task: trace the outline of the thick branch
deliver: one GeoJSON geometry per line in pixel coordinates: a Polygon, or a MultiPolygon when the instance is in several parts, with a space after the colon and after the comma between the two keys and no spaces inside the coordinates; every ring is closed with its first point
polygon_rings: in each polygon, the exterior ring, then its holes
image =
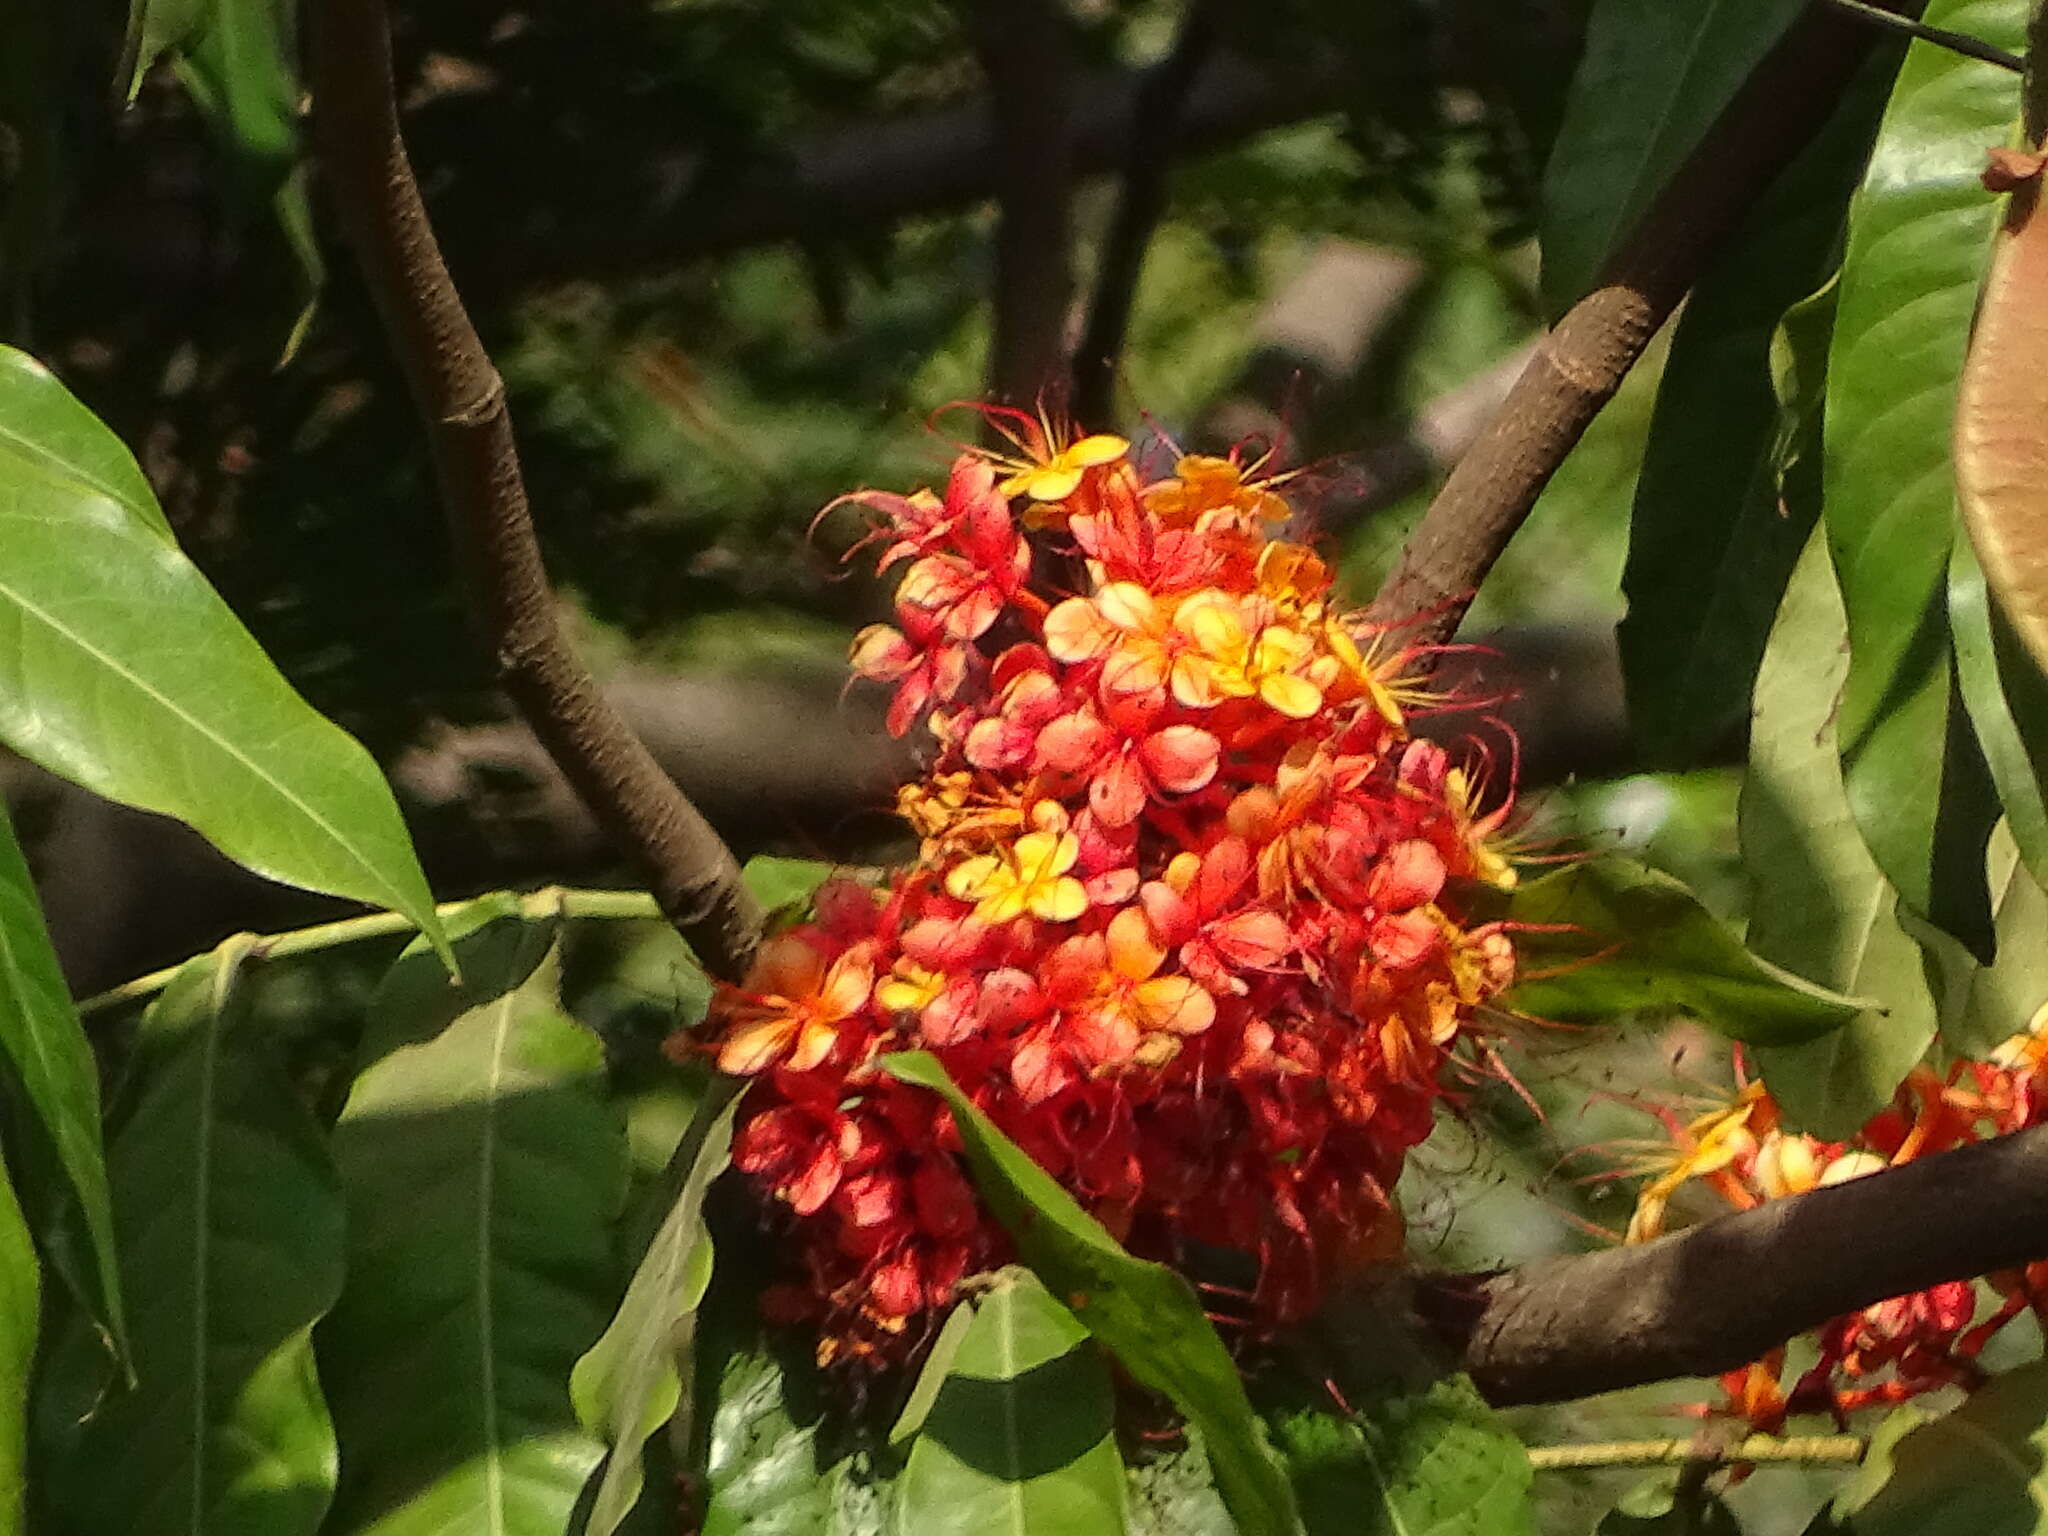
{"type": "Polygon", "coordinates": [[[394,103],[386,0],[329,0],[315,7],[314,61],[321,151],[337,204],[428,432],[444,504],[476,617],[505,690],[608,833],[640,866],[657,901],[709,971],[735,981],[743,974],[758,938],[760,917],[728,849],[614,711],[566,642],[534,534],[502,381],[486,354],[443,264],[400,134],[394,103]]]}
{"type": "MultiPolygon", "coordinates": [[[[1479,585],[1550,479],[1718,249],[1780,172],[1820,130],[1882,33],[1829,10],[1812,10],[1800,19],[1754,72],[1601,274],[1594,290],[1571,309],[1543,342],[1491,426],[1452,473],[1375,597],[1370,612],[1382,622],[1406,625],[1419,642],[1441,641],[1454,632],[1479,585]]],[[[1917,13],[1918,3],[1893,7],[1917,13]]]]}
{"type": "Polygon", "coordinates": [[[1075,74],[1066,14],[1051,0],[970,0],[968,26],[989,84],[996,128],[998,225],[996,234],[990,391],[996,401],[1031,409],[1063,371],[1066,313],[1072,290],[1072,204],[1075,74]]]}
{"type": "MultiPolygon", "coordinates": [[[[557,231],[529,230],[497,249],[462,252],[465,260],[503,288],[671,268],[692,258],[775,241],[834,237],[908,217],[968,205],[995,195],[1000,178],[993,104],[983,101],[818,133],[796,141],[784,155],[737,179],[681,158],[664,163],[669,183],[647,185],[643,214],[625,229],[614,218],[557,231]]],[[[1334,59],[1310,60],[1282,77],[1238,55],[1215,58],[1187,97],[1171,147],[1177,156],[1221,148],[1267,129],[1333,111],[1348,81],[1334,59]]],[[[1125,156],[1144,72],[1080,76],[1072,116],[1072,172],[1079,177],[1116,168],[1125,156]]]]}
{"type": "Polygon", "coordinates": [[[1175,141],[1190,92],[1214,48],[1219,0],[1191,0],[1171,49],[1146,74],[1137,92],[1123,164],[1119,198],[1104,240],[1086,325],[1073,362],[1073,415],[1085,428],[1105,429],[1112,425],[1114,384],[1147,248],[1166,208],[1175,141]]]}
{"type": "Polygon", "coordinates": [[[1784,1340],[1877,1301],[2048,1257],[2048,1126],[2043,1126],[1705,1223],[1651,1243],[1541,1262],[1491,1276],[1442,1277],[1423,1281],[1419,1307],[1490,1400],[1499,1405],[1562,1401],[1672,1377],[1715,1374],[1750,1363],[1784,1340]]]}

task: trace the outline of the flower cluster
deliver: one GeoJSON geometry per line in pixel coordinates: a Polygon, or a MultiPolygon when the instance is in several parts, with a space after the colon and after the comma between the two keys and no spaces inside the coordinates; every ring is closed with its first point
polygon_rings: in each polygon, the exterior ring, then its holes
{"type": "Polygon", "coordinates": [[[1401,662],[1332,601],[1330,572],[1308,548],[1276,536],[1290,510],[1272,484],[1236,458],[1186,456],[1149,478],[1122,438],[1060,439],[1041,422],[1024,425],[1016,459],[963,452],[943,491],[847,497],[876,517],[881,569],[902,568],[893,625],[868,628],[853,645],[854,673],[894,689],[888,724],[900,735],[922,720],[936,744],[929,768],[898,797],[921,852],[880,888],[835,879],[819,891],[814,917],[770,940],[747,984],[718,994],[707,1036],[723,1070],[756,1078],[735,1137],[735,1163],[787,1207],[804,1278],[770,1296],[771,1311],[818,1326],[824,1355],[888,1358],[963,1277],[1002,1259],[1005,1239],[973,1199],[945,1109],[876,1069],[883,1052],[930,1049],[981,1109],[1126,1242],[1165,1256],[1199,1243],[1253,1256],[1261,1317],[1298,1316],[1337,1275],[1398,1248],[1401,1230],[1389,1198],[1406,1152],[1428,1133],[1449,1051],[1480,1005],[1512,981],[1514,949],[1500,926],[1466,921],[1466,897],[1514,876],[1490,841],[1506,805],[1481,813],[1464,769],[1406,727],[1401,662]]]}
{"type": "MultiPolygon", "coordinates": [[[[1733,1101],[1683,1124],[1667,1111],[1661,1113],[1678,1153],[1666,1169],[1643,1186],[1626,1236],[1629,1242],[1646,1241],[1663,1233],[1670,1201],[1685,1185],[1696,1182],[1736,1209],[1864,1176],[1920,1157],[2048,1121],[2048,1032],[2037,1028],[2008,1041],[1987,1061],[1961,1061],[1944,1073],[1916,1066],[1887,1105],[1846,1142],[1827,1142],[1785,1129],[1779,1107],[1760,1082],[1743,1085],[1733,1101]]],[[[1985,1277],[1994,1303],[1985,1314],[1977,1284],[1959,1280],[1877,1303],[1829,1322],[1818,1331],[1819,1359],[1787,1388],[1785,1348],[1723,1376],[1724,1411],[1766,1433],[1780,1430],[1791,1413],[1828,1413],[1839,1422],[1860,1407],[1895,1404],[1946,1386],[1975,1387],[1985,1378],[1975,1361],[1990,1338],[2029,1308],[2048,1322],[2048,1262],[1985,1277]]]]}

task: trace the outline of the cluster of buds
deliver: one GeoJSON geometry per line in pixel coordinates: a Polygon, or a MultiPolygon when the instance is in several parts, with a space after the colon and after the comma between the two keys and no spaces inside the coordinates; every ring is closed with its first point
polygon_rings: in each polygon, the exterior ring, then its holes
{"type": "Polygon", "coordinates": [[[1428,1133],[1452,1046],[1515,970],[1509,935],[1471,917],[1470,897],[1514,879],[1491,839],[1507,805],[1481,812],[1464,768],[1406,726],[1416,700],[1364,621],[1333,605],[1330,572],[1310,549],[1277,536],[1290,510],[1272,482],[1236,458],[1182,456],[1150,477],[1122,438],[1063,440],[1045,423],[1015,417],[1017,458],[963,451],[942,494],[863,492],[845,499],[876,516],[881,569],[902,568],[893,625],[868,628],[854,642],[853,672],[895,690],[888,723],[900,735],[924,721],[936,748],[898,807],[921,841],[917,858],[879,885],[828,881],[810,919],[771,938],[746,985],[719,992],[703,1035],[723,1071],[754,1078],[735,1137],[735,1164],[785,1207],[802,1277],[770,1294],[770,1314],[815,1326],[824,1358],[892,1359],[964,1277],[1004,1259],[1007,1245],[966,1182],[951,1119],[936,1099],[877,1070],[885,1052],[929,1049],[984,1112],[1125,1242],[1165,1257],[1205,1244],[1252,1257],[1258,1318],[1299,1316],[1339,1276],[1401,1245],[1391,1192],[1406,1153],[1428,1133]]]}
{"type": "MultiPolygon", "coordinates": [[[[2048,1121],[2048,1032],[2039,1028],[2006,1041],[1988,1061],[1959,1061],[1945,1073],[1916,1066],[1887,1106],[1844,1142],[1828,1142],[1784,1128],[1780,1108],[1759,1081],[1743,1085],[1733,1101],[1683,1124],[1669,1111],[1659,1111],[1678,1153],[1642,1190],[1626,1236],[1629,1242],[1648,1241],[1664,1232],[1670,1200],[1684,1187],[1695,1182],[1735,1209],[1851,1180],[1925,1156],[2048,1121]]],[[[1986,1295],[1974,1281],[1954,1281],[1881,1302],[1830,1321],[1817,1331],[1818,1360],[1786,1388],[1786,1349],[1723,1375],[1724,1402],[1712,1411],[1747,1420],[1758,1432],[1777,1433],[1792,1414],[1827,1413],[1840,1423],[1857,1408],[1895,1404],[1943,1387],[1974,1388],[1986,1379],[1976,1359],[1993,1336],[2029,1309],[2048,1323],[2048,1262],[1986,1276],[1986,1295]]]]}

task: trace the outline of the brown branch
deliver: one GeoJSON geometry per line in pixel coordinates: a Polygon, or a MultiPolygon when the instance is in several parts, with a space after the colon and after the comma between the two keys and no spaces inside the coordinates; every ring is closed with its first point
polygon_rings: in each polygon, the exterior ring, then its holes
{"type": "Polygon", "coordinates": [[[1066,14],[1053,0],[970,0],[967,25],[989,84],[996,139],[998,220],[993,291],[993,331],[989,380],[992,399],[1030,410],[1063,372],[1066,314],[1072,291],[1075,70],[1066,14]]]}
{"type": "MultiPolygon", "coordinates": [[[[1723,242],[1776,177],[1825,124],[1848,85],[1883,35],[1830,9],[1809,10],[1763,60],[1602,272],[1593,291],[1574,306],[1547,336],[1492,424],[1445,483],[1373,601],[1370,613],[1381,622],[1401,625],[1421,644],[1449,638],[1480,584],[1551,478],[1723,242]]],[[[1903,3],[1893,9],[1917,14],[1919,3],[1903,3]]]]}
{"type": "Polygon", "coordinates": [[[315,6],[314,69],[321,157],[338,207],[427,430],[447,515],[479,628],[495,656],[498,680],[616,844],[639,864],[654,896],[709,972],[733,981],[743,975],[759,937],[760,912],[741,884],[732,854],[607,702],[565,640],[534,533],[502,380],[485,352],[445,268],[400,135],[393,94],[388,13],[383,0],[330,0],[315,6]]]}
{"type": "Polygon", "coordinates": [[[1218,0],[1190,0],[1171,49],[1145,75],[1136,95],[1123,165],[1119,199],[1104,239],[1086,325],[1073,362],[1073,415],[1089,430],[1112,427],[1114,385],[1147,249],[1166,208],[1175,141],[1189,95],[1215,47],[1218,0]]]}
{"type": "Polygon", "coordinates": [[[1543,1261],[1491,1276],[1434,1277],[1421,1282],[1417,1307],[1490,1400],[1499,1405],[1562,1401],[1679,1376],[1717,1374],[1751,1362],[1785,1340],[1874,1302],[2048,1258],[2048,1126],[2041,1126],[1705,1223],[1650,1243],[1543,1261]]]}

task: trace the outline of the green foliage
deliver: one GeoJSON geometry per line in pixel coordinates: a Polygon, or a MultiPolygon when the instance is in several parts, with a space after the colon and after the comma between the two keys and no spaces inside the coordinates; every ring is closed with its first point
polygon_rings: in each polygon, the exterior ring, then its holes
{"type": "Polygon", "coordinates": [[[0,1163],[0,1536],[27,1536],[26,1492],[31,1475],[27,1423],[31,1382],[39,1338],[40,1273],[31,1234],[6,1167],[0,1163]]]}
{"type": "Polygon", "coordinates": [[[972,1317],[947,1354],[936,1354],[924,1370],[939,1377],[896,1488],[896,1517],[900,1530],[936,1536],[979,1536],[983,1532],[1046,1533],[1050,1536],[1123,1536],[1124,1471],[1112,1438],[1113,1404],[1108,1372],[1086,1329],[1026,1270],[998,1271],[985,1290],[960,1304],[972,1317]]]}
{"type": "Polygon", "coordinates": [[[1645,1009],[1661,1008],[1694,1014],[1728,1037],[1757,1044],[1793,1044],[1845,1024],[1859,1012],[1859,1001],[1804,980],[1753,954],[1675,878],[1623,858],[1607,854],[1521,884],[1506,907],[1516,931],[1523,977],[1501,1002],[1535,1017],[1570,1023],[1606,1021],[1645,1009]]]}
{"type": "Polygon", "coordinates": [[[951,1110],[980,1193],[1014,1240],[1023,1259],[1140,1384],[1165,1395],[1201,1433],[1219,1493],[1246,1536],[1288,1536],[1298,1530],[1298,1517],[1288,1485],[1260,1431],[1241,1380],[1186,1279],[1162,1265],[1133,1258],[1043,1170],[996,1129],[954,1084],[936,1058],[922,1052],[890,1055],[884,1065],[893,1076],[942,1095],[951,1110]]]}
{"type": "Polygon", "coordinates": [[[1873,1451],[1872,1464],[1830,1511],[1837,1525],[1861,1536],[2034,1536],[2048,1527],[2048,1485],[2041,1476],[2048,1459],[2048,1363],[2037,1362],[2003,1374],[1953,1412],[1915,1424],[1909,1418],[1898,1422],[1903,1432],[1873,1451]]]}
{"type": "Polygon", "coordinates": [[[1676,7],[1657,0],[1596,0],[1559,135],[1545,172],[1542,226],[1544,307],[1554,319],[1591,288],[1604,263],[1620,245],[1753,67],[1802,9],[1801,0],[1707,0],[1676,7]]]}
{"type": "Polygon", "coordinates": [[[1918,945],[1899,924],[1897,898],[1862,841],[1847,800],[1835,740],[1835,717],[1849,664],[1846,619],[1821,540],[1815,535],[1792,575],[1757,679],[1748,768],[1739,809],[1743,861],[1753,889],[1747,943],[1760,956],[1814,982],[1882,1002],[1810,1044],[1761,1049],[1756,1056],[1766,1083],[1797,1128],[1828,1138],[1846,1138],[1883,1105],[1932,1038],[1937,1020],[1918,945]]]}
{"type": "MultiPolygon", "coordinates": [[[[1949,459],[1954,400],[1980,274],[1996,210],[1979,183],[1985,145],[2004,141],[2017,108],[2017,81],[1995,67],[1918,43],[1907,54],[1851,216],[1828,378],[1824,521],[1848,616],[1851,664],[1837,731],[1850,803],[1873,855],[1907,908],[1988,957],[1992,922],[1983,876],[1983,849],[1995,811],[1990,783],[1953,682],[1945,593],[1956,524],[1949,459]]],[[[2020,0],[1936,0],[1925,19],[2009,46],[2018,44],[2027,9],[2020,0]]]]}
{"type": "MultiPolygon", "coordinates": [[[[342,1198],[321,1130],[290,1088],[269,1045],[248,1028],[241,973],[249,948],[235,941],[186,965],[150,1009],[152,1052],[134,1087],[136,1102],[111,1146],[111,1175],[125,1291],[130,1298],[131,1382],[115,1382],[48,1475],[49,1528],[86,1533],[135,1531],[307,1536],[319,1529],[335,1486],[336,1438],[315,1369],[311,1330],[341,1293],[345,1247],[342,1198]]],[[[96,1340],[82,1315],[59,1341],[55,1358],[67,1373],[106,1377],[96,1340]]]]}
{"type": "Polygon", "coordinates": [[[439,920],[390,790],[367,753],[295,694],[201,574],[167,540],[125,447],[103,428],[95,430],[33,360],[14,356],[0,375],[0,414],[21,428],[0,436],[0,551],[0,616],[13,636],[0,703],[0,741],[48,769],[114,800],[183,819],[236,861],[272,879],[397,909],[438,939],[439,920]]]}
{"type": "Polygon", "coordinates": [[[1947,598],[1958,685],[2020,856],[2036,883],[2048,879],[2048,796],[2044,796],[2041,768],[2048,765],[2048,681],[2026,655],[1990,596],[1969,539],[1958,537],[1952,554],[1947,598]]]}
{"type": "Polygon", "coordinates": [[[1734,1513],[1717,1494],[1701,1487],[1681,1487],[1676,1473],[1653,1479],[1631,1491],[1598,1523],[1593,1536],[1742,1536],[1742,1525],[1734,1513]]]}
{"type": "Polygon", "coordinates": [[[0,807],[0,1049],[8,1068],[0,1080],[13,1110],[9,1125],[12,1161],[30,1173],[25,1189],[30,1224],[51,1263],[77,1293],[107,1343],[118,1350],[125,1347],[112,1211],[102,1137],[97,1073],[86,1037],[66,989],[11,822],[0,807]],[[72,1228],[83,1224],[86,1252],[76,1252],[72,1228]]]}
{"type": "Polygon", "coordinates": [[[333,1405],[344,1471],[330,1530],[395,1536],[475,1530],[534,1536],[561,1531],[604,1447],[576,1423],[568,1387],[571,1366],[598,1338],[611,1303],[611,1232],[626,1190],[623,1127],[603,1096],[599,1042],[559,1010],[555,920],[527,917],[502,897],[473,904],[454,925],[465,979],[458,990],[422,941],[410,946],[374,1002],[374,1039],[332,1137],[349,1216],[349,1276],[340,1301],[319,1332],[322,1374],[333,1405]]]}

